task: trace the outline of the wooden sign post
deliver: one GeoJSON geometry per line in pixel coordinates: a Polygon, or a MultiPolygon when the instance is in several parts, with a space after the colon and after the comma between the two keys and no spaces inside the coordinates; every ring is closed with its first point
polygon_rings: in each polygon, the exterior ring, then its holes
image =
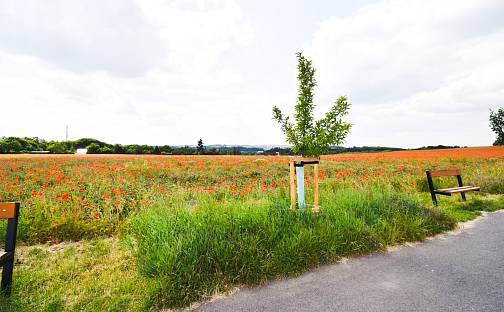
{"type": "Polygon", "coordinates": [[[297,206],[300,210],[305,208],[304,191],[304,165],[314,165],[314,204],[312,208],[314,212],[320,212],[319,201],[318,171],[318,166],[320,162],[320,158],[312,158],[297,156],[293,157],[290,157],[290,161],[289,165],[290,169],[290,185],[291,207],[294,210],[297,202],[297,206]]]}

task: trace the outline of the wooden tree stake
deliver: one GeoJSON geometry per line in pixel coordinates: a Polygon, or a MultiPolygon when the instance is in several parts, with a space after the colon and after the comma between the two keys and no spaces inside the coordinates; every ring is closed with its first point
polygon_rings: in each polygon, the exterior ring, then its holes
{"type": "Polygon", "coordinates": [[[318,164],[314,164],[314,204],[313,211],[318,213],[320,211],[319,202],[319,192],[318,173],[318,164]]]}
{"type": "Polygon", "coordinates": [[[295,173],[295,164],[293,159],[291,157],[289,167],[290,165],[290,189],[291,205],[291,209],[295,209],[296,207],[296,192],[295,173]]]}

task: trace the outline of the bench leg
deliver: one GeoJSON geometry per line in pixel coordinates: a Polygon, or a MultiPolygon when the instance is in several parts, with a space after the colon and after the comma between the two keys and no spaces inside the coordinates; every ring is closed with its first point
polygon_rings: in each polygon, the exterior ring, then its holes
{"type": "Polygon", "coordinates": [[[465,202],[466,200],[465,192],[461,192],[460,195],[461,193],[461,197],[465,202]]]}
{"type": "Polygon", "coordinates": [[[14,263],[14,259],[13,255],[9,257],[9,258],[4,260],[2,273],[1,288],[2,293],[6,295],[6,296],[10,296],[12,285],[12,279],[14,263]]]}
{"type": "Polygon", "coordinates": [[[431,192],[432,203],[436,206],[438,206],[437,197],[436,199],[436,194],[433,192],[431,192]]]}
{"type": "MultiPolygon", "coordinates": [[[[17,217],[8,220],[6,240],[5,249],[6,252],[10,252],[12,254],[6,259],[4,259],[2,274],[1,286],[1,290],[5,295],[9,296],[11,292],[12,284],[12,280],[14,264],[14,258],[16,243],[16,238],[18,221],[17,217]]],[[[16,217],[19,213],[19,203],[16,208],[16,217]]]]}
{"type": "MultiPolygon", "coordinates": [[[[463,183],[461,175],[457,175],[457,178],[458,186],[461,187],[463,186],[463,183]]],[[[461,198],[465,201],[466,201],[466,197],[464,192],[459,193],[461,194],[461,198]]]]}
{"type": "Polygon", "coordinates": [[[435,206],[438,206],[437,198],[436,197],[435,190],[431,174],[430,170],[427,170],[426,173],[427,181],[428,179],[429,190],[431,194],[432,202],[435,206]]]}

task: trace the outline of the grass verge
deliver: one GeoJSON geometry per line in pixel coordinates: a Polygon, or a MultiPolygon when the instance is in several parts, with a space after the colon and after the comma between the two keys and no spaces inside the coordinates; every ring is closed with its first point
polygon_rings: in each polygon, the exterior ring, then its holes
{"type": "Polygon", "coordinates": [[[13,294],[10,300],[0,300],[0,311],[138,311],[155,310],[165,307],[181,307],[243,285],[256,285],[275,278],[298,275],[310,268],[335,261],[344,256],[352,256],[383,250],[388,246],[408,241],[420,241],[427,237],[453,228],[456,222],[474,219],[483,211],[493,211],[504,207],[504,196],[469,196],[467,202],[461,202],[458,197],[442,197],[441,208],[430,207],[428,194],[414,195],[378,190],[367,191],[343,189],[324,193],[324,203],[334,203],[324,207],[321,214],[316,216],[307,211],[290,211],[285,198],[234,200],[230,199],[218,200],[207,195],[196,198],[184,196],[161,202],[131,219],[122,238],[97,239],[51,245],[22,246],[18,249],[13,294]]]}
{"type": "Polygon", "coordinates": [[[492,195],[485,194],[481,195],[475,196],[469,200],[465,202],[459,201],[452,202],[452,204],[447,206],[445,210],[448,215],[459,222],[464,222],[469,221],[481,215],[481,211],[491,212],[499,210],[504,208],[504,195],[492,195]]]}
{"type": "Polygon", "coordinates": [[[12,296],[8,300],[0,296],[0,311],[4,312],[27,311],[144,311],[152,304],[146,301],[150,287],[148,281],[139,275],[135,263],[135,259],[130,249],[119,243],[117,239],[111,238],[52,245],[23,246],[17,249],[15,273],[12,296]]]}
{"type": "Polygon", "coordinates": [[[297,275],[310,268],[335,261],[343,256],[364,254],[383,249],[388,245],[422,240],[427,236],[451,229],[455,226],[457,220],[439,209],[424,208],[415,198],[402,194],[375,190],[366,192],[347,190],[326,193],[324,203],[335,203],[325,207],[318,216],[308,211],[292,211],[284,201],[265,201],[258,210],[257,202],[237,201],[218,202],[209,197],[200,201],[199,206],[188,209],[181,200],[175,205],[164,202],[132,219],[130,239],[136,250],[140,272],[156,282],[157,288],[152,294],[151,302],[159,306],[180,307],[240,285],[255,285],[274,278],[297,275]]]}

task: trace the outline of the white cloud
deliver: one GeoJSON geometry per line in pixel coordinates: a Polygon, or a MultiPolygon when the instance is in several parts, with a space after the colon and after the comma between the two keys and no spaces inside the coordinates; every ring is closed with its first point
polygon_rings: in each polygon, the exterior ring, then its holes
{"type": "Polygon", "coordinates": [[[0,112],[2,116],[17,116],[0,125],[0,135],[23,135],[62,139],[54,134],[63,133],[64,125],[69,123],[71,137],[95,137],[114,142],[129,143],[174,144],[191,143],[194,135],[201,135],[204,127],[193,129],[196,134],[186,133],[200,113],[206,118],[227,116],[221,102],[227,102],[225,88],[231,88],[240,82],[240,73],[222,64],[223,55],[229,50],[250,43],[255,35],[235,1],[115,1],[104,3],[100,1],[66,1],[60,0],[42,4],[36,1],[0,1],[0,112]],[[208,104],[216,104],[211,110],[208,104]]]}
{"type": "Polygon", "coordinates": [[[426,144],[447,144],[478,145],[491,143],[491,137],[488,127],[488,108],[504,104],[504,62],[501,57],[504,53],[504,1],[416,0],[410,1],[388,0],[374,5],[370,5],[345,18],[331,18],[321,24],[307,50],[314,59],[320,83],[321,101],[326,101],[336,94],[348,94],[354,104],[352,118],[355,124],[354,133],[349,140],[358,144],[380,144],[412,146],[426,144]]]}
{"type": "MultiPolygon", "coordinates": [[[[0,116],[0,135],[37,136],[49,139],[63,139],[65,124],[70,124],[70,138],[94,137],[115,143],[190,144],[203,137],[205,143],[254,144],[283,144],[283,135],[271,119],[271,106],[278,105],[291,112],[296,96],[294,53],[303,42],[300,34],[310,27],[305,20],[270,13],[268,20],[260,13],[253,22],[236,0],[121,0],[101,1],[53,0],[48,2],[0,0],[0,116]],[[260,41],[252,25],[272,30],[268,40],[260,41]]],[[[483,145],[494,141],[488,126],[488,108],[504,105],[504,2],[495,0],[472,1],[386,0],[363,8],[346,17],[331,18],[322,22],[306,46],[306,53],[314,59],[320,85],[316,90],[316,102],[324,112],[337,96],[346,93],[354,104],[350,118],[355,125],[348,145],[381,145],[412,146],[436,144],[483,145]]],[[[265,10],[264,3],[259,2],[255,5],[258,13],[265,10]]]]}
{"type": "Polygon", "coordinates": [[[192,72],[210,70],[217,62],[222,53],[229,49],[234,44],[248,44],[253,38],[253,31],[250,25],[243,22],[243,14],[239,6],[234,1],[191,1],[175,2],[179,5],[166,5],[166,1],[158,0],[144,1],[139,2],[145,16],[157,27],[161,38],[168,50],[169,67],[192,72]],[[188,5],[192,9],[187,9],[188,5]]]}
{"type": "Polygon", "coordinates": [[[162,59],[164,51],[155,30],[141,14],[140,9],[134,1],[113,0],[104,2],[99,0],[77,1],[56,0],[43,2],[34,0],[24,1],[9,0],[0,2],[0,48],[8,52],[38,57],[54,64],[76,72],[85,72],[101,70],[118,75],[140,75],[151,68],[155,67],[162,59]]]}

